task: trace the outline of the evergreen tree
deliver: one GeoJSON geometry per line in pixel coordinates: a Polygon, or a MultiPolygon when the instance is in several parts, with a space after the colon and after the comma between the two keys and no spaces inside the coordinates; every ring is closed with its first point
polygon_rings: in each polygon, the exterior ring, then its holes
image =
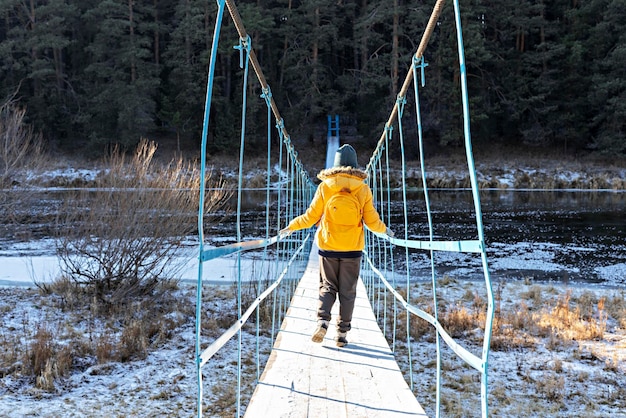
{"type": "Polygon", "coordinates": [[[406,61],[413,51],[406,48],[401,51],[398,30],[399,16],[403,15],[404,7],[396,2],[394,8],[383,2],[369,2],[363,1],[359,10],[360,14],[356,22],[354,33],[356,39],[362,40],[357,44],[358,67],[354,70],[355,78],[355,83],[358,87],[356,116],[359,123],[359,131],[364,135],[369,138],[372,144],[377,141],[393,106],[398,92],[398,83],[404,80],[406,71],[400,76],[400,61],[403,56],[403,71],[411,63],[406,61]]]}
{"type": "MultiPolygon", "coordinates": [[[[71,150],[87,143],[99,154],[102,144],[132,146],[142,137],[152,135],[157,128],[178,138],[178,148],[189,149],[198,146],[202,125],[208,63],[216,15],[216,3],[194,0],[28,0],[0,0],[0,97],[15,97],[27,110],[27,119],[46,137],[71,150]]],[[[523,146],[557,146],[566,151],[593,149],[609,153],[625,153],[626,86],[623,75],[625,52],[625,0],[525,0],[517,1],[469,0],[461,4],[473,138],[523,146]]],[[[379,138],[430,16],[434,2],[398,0],[242,0],[236,3],[260,64],[289,131],[296,137],[324,138],[327,114],[341,114],[342,134],[365,138],[371,143],[379,138]]],[[[462,117],[455,24],[451,2],[446,4],[426,51],[426,87],[420,91],[425,138],[443,148],[462,144],[462,117]]],[[[242,73],[236,46],[239,37],[227,12],[224,17],[217,62],[209,137],[210,152],[230,151],[238,146],[241,117],[242,73]]],[[[247,126],[249,144],[265,144],[266,107],[253,71],[248,82],[247,126]]],[[[415,134],[415,119],[407,117],[402,122],[409,135],[415,134]]],[[[413,95],[408,93],[405,115],[413,114],[413,95]]]]}
{"type": "Polygon", "coordinates": [[[284,117],[299,122],[296,132],[327,118],[329,97],[325,96],[331,91],[334,80],[331,64],[334,51],[333,43],[337,41],[338,33],[338,27],[334,23],[338,15],[338,8],[337,3],[329,0],[315,0],[290,3],[287,12],[286,19],[281,22],[281,32],[285,34],[282,58],[279,88],[285,100],[288,104],[284,117]]]}
{"type": "Polygon", "coordinates": [[[90,139],[93,147],[99,148],[101,144],[119,144],[125,147],[134,146],[154,128],[157,90],[159,84],[158,69],[154,61],[152,46],[153,38],[148,23],[155,12],[151,5],[141,5],[131,0],[103,0],[85,12],[82,19],[94,30],[92,41],[85,47],[90,57],[82,81],[89,114],[88,126],[93,130],[90,139]]]}
{"type": "Polygon", "coordinates": [[[591,145],[604,153],[611,154],[626,154],[626,79],[625,75],[626,49],[626,0],[608,0],[591,3],[601,6],[603,10],[602,19],[593,29],[589,47],[593,52],[594,60],[592,81],[593,86],[589,94],[589,102],[596,112],[592,120],[594,137],[591,145]]]}
{"type": "MultiPolygon", "coordinates": [[[[209,24],[216,14],[216,7],[208,7],[207,2],[194,0],[181,0],[175,6],[171,21],[172,29],[167,46],[163,55],[166,62],[165,81],[163,88],[162,110],[160,116],[165,126],[172,128],[178,138],[182,138],[183,146],[187,143],[199,142],[202,125],[207,72],[210,49],[210,29],[209,24]]],[[[220,91],[218,83],[216,96],[220,91]]]]}
{"type": "Polygon", "coordinates": [[[2,84],[0,91],[3,97],[14,94],[22,99],[22,103],[27,108],[29,121],[39,130],[46,132],[45,139],[66,138],[74,121],[74,112],[78,107],[72,82],[72,74],[68,71],[67,52],[73,41],[71,28],[75,25],[78,15],[75,7],[63,0],[33,1],[27,4],[14,0],[2,0],[0,4],[3,26],[0,47],[2,84]]]}

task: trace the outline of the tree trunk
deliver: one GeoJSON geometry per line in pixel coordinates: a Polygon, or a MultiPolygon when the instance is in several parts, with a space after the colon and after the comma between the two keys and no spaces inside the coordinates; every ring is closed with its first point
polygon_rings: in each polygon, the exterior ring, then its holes
{"type": "Polygon", "coordinates": [[[153,47],[155,64],[158,66],[160,63],[160,34],[159,23],[158,0],[153,0],[154,14],[154,21],[155,25],[154,34],[154,43],[153,47]]]}
{"type": "MultiPolygon", "coordinates": [[[[187,28],[184,35],[185,39],[184,38],[185,56],[185,61],[186,65],[191,64],[191,41],[190,37],[189,28],[187,28]]],[[[186,0],[185,5],[186,5],[185,12],[185,21],[188,22],[190,21],[190,0],[186,0]]]]}
{"type": "MultiPolygon", "coordinates": [[[[362,84],[362,79],[364,76],[367,65],[368,59],[367,43],[368,41],[368,28],[364,28],[363,33],[360,40],[360,66],[359,64],[360,71],[359,94],[361,94],[362,84]]],[[[367,13],[368,0],[361,0],[361,10],[363,14],[367,13]]]]}
{"type": "Polygon", "coordinates": [[[519,28],[517,29],[516,40],[516,47],[517,51],[522,52],[524,52],[525,48],[525,36],[523,28],[519,28]]]}
{"type": "Polygon", "coordinates": [[[55,69],[55,76],[57,84],[57,88],[62,91],[63,87],[63,69],[62,50],[58,48],[53,48],[53,57],[55,69]]]}
{"type": "Polygon", "coordinates": [[[399,61],[399,0],[394,0],[393,6],[394,8],[393,18],[392,39],[392,52],[391,75],[392,82],[391,89],[391,97],[394,97],[399,91],[398,87],[399,61]]]}
{"type": "MultiPolygon", "coordinates": [[[[32,33],[34,32],[36,24],[35,9],[35,0],[30,0],[30,4],[29,27],[32,33]]],[[[38,98],[40,87],[40,81],[38,77],[33,78],[33,96],[38,98]]],[[[36,46],[32,46],[31,51],[32,63],[36,62],[38,58],[38,52],[36,46]]]]}
{"type": "Polygon", "coordinates": [[[133,13],[134,9],[134,0],[128,0],[129,16],[129,29],[131,52],[130,56],[131,62],[131,83],[136,81],[136,67],[134,45],[135,45],[134,32],[134,17],[133,13]]]}
{"type": "MultiPolygon", "coordinates": [[[[283,43],[283,52],[282,57],[283,57],[280,70],[280,76],[278,86],[279,84],[279,88],[282,88],[284,81],[284,76],[286,64],[286,58],[289,46],[289,37],[285,36],[283,43]]],[[[288,0],[287,16],[291,16],[292,4],[292,0],[288,0]]]]}
{"type": "Polygon", "coordinates": [[[314,12],[314,27],[316,35],[313,39],[311,60],[312,59],[313,69],[314,75],[316,72],[316,66],[318,62],[319,48],[318,40],[317,35],[320,29],[320,15],[319,8],[316,8],[314,12]]]}
{"type": "MultiPolygon", "coordinates": [[[[541,26],[539,29],[539,39],[540,45],[546,44],[546,7],[543,1],[541,3],[541,26]]],[[[542,68],[544,73],[548,71],[548,64],[546,61],[546,54],[544,53],[541,59],[542,63],[542,68]]]]}

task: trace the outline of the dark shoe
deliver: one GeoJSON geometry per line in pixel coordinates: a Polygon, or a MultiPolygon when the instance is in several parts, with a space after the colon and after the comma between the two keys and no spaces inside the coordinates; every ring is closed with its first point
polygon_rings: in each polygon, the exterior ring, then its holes
{"type": "Polygon", "coordinates": [[[312,336],[311,340],[316,343],[321,343],[323,340],[328,328],[328,325],[324,324],[320,324],[317,328],[312,336]]]}
{"type": "Polygon", "coordinates": [[[339,347],[343,347],[348,344],[348,340],[346,339],[347,333],[348,332],[338,332],[336,337],[335,338],[336,346],[339,347]]]}

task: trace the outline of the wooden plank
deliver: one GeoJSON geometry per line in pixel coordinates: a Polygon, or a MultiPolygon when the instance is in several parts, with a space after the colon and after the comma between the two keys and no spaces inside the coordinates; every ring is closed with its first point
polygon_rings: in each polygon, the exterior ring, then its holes
{"type": "Polygon", "coordinates": [[[348,346],[337,348],[334,341],[336,333],[334,326],[338,311],[338,301],[333,308],[333,320],[322,344],[313,343],[310,338],[317,325],[316,315],[318,294],[319,270],[317,248],[313,247],[306,271],[296,290],[259,383],[246,410],[245,417],[251,418],[270,417],[296,418],[309,417],[313,418],[398,417],[426,417],[424,410],[415,398],[404,379],[385,339],[377,324],[365,291],[365,287],[359,279],[357,297],[351,330],[348,334],[348,346]]]}

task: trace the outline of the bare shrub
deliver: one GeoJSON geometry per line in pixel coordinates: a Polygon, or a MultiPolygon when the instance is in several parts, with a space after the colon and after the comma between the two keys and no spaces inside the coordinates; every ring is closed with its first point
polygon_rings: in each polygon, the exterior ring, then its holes
{"type": "MultiPolygon", "coordinates": [[[[60,258],[62,273],[100,299],[112,304],[150,294],[156,290],[159,281],[175,277],[184,263],[189,260],[182,257],[179,252],[182,240],[196,230],[196,219],[199,197],[200,174],[198,168],[180,159],[158,168],[152,161],[157,147],[153,142],[142,140],[130,162],[120,151],[115,151],[108,160],[106,174],[96,180],[96,189],[78,191],[68,198],[66,207],[58,219],[59,231],[57,242],[57,251],[60,258]]],[[[220,181],[212,181],[209,173],[206,184],[210,186],[205,201],[205,213],[209,214],[221,206],[228,196],[220,181]]]]}
{"type": "Polygon", "coordinates": [[[20,184],[21,178],[27,170],[42,166],[45,160],[45,155],[43,151],[43,142],[41,136],[34,133],[32,127],[27,125],[24,121],[26,110],[17,106],[12,99],[8,99],[0,107],[0,189],[4,190],[0,195],[0,216],[6,220],[15,218],[17,210],[28,206],[28,201],[32,198],[32,194],[27,192],[22,188],[19,192],[8,190],[20,184]]]}
{"type": "Polygon", "coordinates": [[[25,169],[34,167],[41,162],[41,158],[43,155],[41,135],[34,134],[32,127],[28,126],[24,121],[26,110],[17,106],[12,100],[8,100],[0,106],[0,188],[6,188],[12,185],[16,180],[16,175],[25,169]]]}

